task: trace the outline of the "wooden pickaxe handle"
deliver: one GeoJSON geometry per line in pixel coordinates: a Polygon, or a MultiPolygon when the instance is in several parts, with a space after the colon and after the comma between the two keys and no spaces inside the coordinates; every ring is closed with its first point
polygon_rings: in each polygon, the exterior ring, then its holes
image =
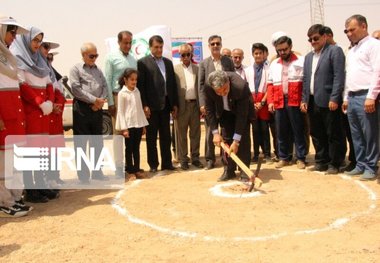
{"type": "Polygon", "coordinates": [[[224,151],[228,153],[229,155],[242,170],[249,176],[250,176],[250,180],[252,184],[253,185],[256,181],[257,183],[260,188],[263,182],[262,181],[262,180],[255,175],[240,159],[235,153],[230,151],[229,147],[223,142],[221,142],[220,146],[222,147],[224,151]]]}

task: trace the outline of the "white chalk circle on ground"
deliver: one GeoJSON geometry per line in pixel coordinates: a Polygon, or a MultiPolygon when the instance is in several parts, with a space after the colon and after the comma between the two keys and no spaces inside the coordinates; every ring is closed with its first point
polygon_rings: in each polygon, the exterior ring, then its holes
{"type": "Polygon", "coordinates": [[[240,186],[245,185],[243,186],[249,187],[249,184],[245,184],[241,182],[228,182],[230,183],[225,183],[216,185],[208,190],[213,194],[211,195],[227,198],[246,198],[257,197],[262,195],[263,194],[258,191],[253,191],[251,192],[243,191],[243,189],[241,193],[233,193],[227,192],[223,189],[225,188],[233,186],[240,186]]]}
{"type": "MultiPolygon", "coordinates": [[[[113,208],[130,221],[130,222],[148,227],[162,233],[177,237],[199,239],[205,241],[245,241],[254,242],[271,240],[275,240],[286,236],[290,236],[312,234],[329,231],[341,228],[350,221],[357,218],[371,214],[376,208],[376,204],[377,196],[375,192],[362,182],[353,179],[344,175],[338,175],[344,180],[350,181],[362,188],[368,195],[370,203],[367,209],[362,211],[356,212],[346,217],[338,218],[324,227],[320,228],[301,229],[296,231],[276,233],[264,236],[242,236],[232,237],[208,236],[199,233],[193,232],[176,230],[168,227],[163,227],[132,215],[127,209],[127,208],[120,199],[128,189],[136,187],[143,181],[137,180],[130,185],[125,187],[125,189],[119,191],[111,203],[113,208]]],[[[216,187],[210,188],[211,193],[215,192],[215,189],[220,189],[237,183],[235,182],[230,185],[226,184],[220,184],[216,187]]],[[[251,194],[261,194],[256,191],[251,194]]],[[[233,194],[235,199],[235,195],[241,196],[239,194],[233,194]]],[[[248,197],[256,197],[255,195],[248,197]]],[[[216,190],[217,191],[223,192],[224,191],[216,190]]],[[[223,196],[223,194],[219,193],[223,196]]]]}

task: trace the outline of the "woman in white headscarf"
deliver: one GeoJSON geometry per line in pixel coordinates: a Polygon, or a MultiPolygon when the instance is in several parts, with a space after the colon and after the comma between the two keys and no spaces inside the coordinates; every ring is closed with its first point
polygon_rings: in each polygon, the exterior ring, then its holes
{"type": "Polygon", "coordinates": [[[22,201],[22,185],[11,190],[5,187],[5,180],[7,180],[7,185],[16,177],[20,177],[20,174],[13,170],[13,164],[8,164],[5,168],[5,152],[12,149],[13,143],[19,142],[15,140],[10,142],[8,137],[7,143],[4,138],[9,135],[25,135],[25,116],[19,90],[19,83],[17,75],[17,63],[16,59],[11,53],[8,48],[14,40],[17,34],[24,33],[28,33],[25,29],[17,23],[14,19],[7,16],[0,15],[0,217],[18,217],[26,215],[31,208],[25,205],[22,201]]]}
{"type": "MultiPolygon", "coordinates": [[[[60,74],[54,70],[50,62],[47,58],[51,49],[59,48],[59,44],[46,39],[44,39],[40,47],[40,52],[46,62],[50,72],[49,71],[50,78],[53,84],[54,92],[53,108],[53,112],[49,115],[50,121],[49,126],[50,142],[50,146],[57,147],[64,147],[65,143],[64,141],[63,116],[64,105],[66,101],[63,92],[63,88],[61,84],[56,77],[56,73],[60,74]]],[[[60,179],[60,171],[49,171],[47,174],[47,178],[49,185],[53,188],[58,184],[62,184],[65,182],[60,179]]]]}
{"type": "MultiPolygon", "coordinates": [[[[31,27],[29,33],[25,35],[17,36],[9,50],[16,56],[18,69],[18,74],[20,81],[20,90],[26,116],[26,135],[49,135],[49,115],[53,109],[54,93],[52,83],[49,74],[50,71],[45,60],[42,56],[39,51],[40,46],[43,40],[44,33],[36,27],[31,27]]],[[[24,180],[26,191],[25,200],[31,202],[47,202],[49,198],[56,198],[55,194],[51,191],[46,190],[46,181],[45,174],[40,171],[34,171],[34,179],[31,172],[24,172],[24,180]]],[[[50,145],[46,137],[38,137],[32,138],[28,137],[28,146],[40,147],[50,145]]]]}

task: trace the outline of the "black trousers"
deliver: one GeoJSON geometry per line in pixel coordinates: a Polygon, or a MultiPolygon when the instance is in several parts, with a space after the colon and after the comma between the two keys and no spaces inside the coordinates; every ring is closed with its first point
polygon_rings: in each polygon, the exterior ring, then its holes
{"type": "Polygon", "coordinates": [[[128,129],[129,133],[129,138],[125,138],[125,142],[126,148],[125,152],[126,166],[126,171],[129,173],[135,173],[140,171],[140,146],[143,128],[130,128],[128,129]]]}
{"type": "MultiPolygon", "coordinates": [[[[223,139],[226,144],[231,145],[233,141],[233,136],[235,132],[235,121],[236,119],[234,114],[230,111],[224,111],[220,119],[220,123],[222,134],[223,139]]],[[[246,128],[245,128],[241,138],[239,147],[237,155],[245,165],[249,167],[250,163],[250,145],[249,122],[247,118],[246,124],[246,128]]],[[[234,175],[234,171],[236,170],[236,164],[223,150],[222,152],[224,168],[230,176],[234,175]]]]}
{"type": "Polygon", "coordinates": [[[254,122],[253,137],[254,141],[253,146],[254,144],[254,157],[258,157],[260,152],[259,150],[260,146],[266,158],[271,156],[270,138],[269,131],[269,125],[268,121],[259,119],[258,117],[254,122]]]}
{"type": "MultiPolygon", "coordinates": [[[[89,104],[83,102],[78,100],[74,100],[73,107],[73,122],[74,144],[74,148],[81,148],[85,153],[88,144],[90,148],[94,148],[95,159],[96,163],[99,157],[103,147],[103,141],[100,136],[93,137],[92,135],[102,135],[102,130],[103,116],[101,110],[95,111],[92,110],[89,104]],[[84,136],[76,137],[75,135],[86,135],[84,136]]],[[[90,172],[89,169],[83,160],[81,162],[81,169],[77,171],[77,173],[79,180],[88,180],[90,176],[90,172]]],[[[102,171],[93,171],[91,175],[102,175],[102,171]]]]}
{"type": "Polygon", "coordinates": [[[341,147],[345,145],[343,128],[341,118],[340,108],[334,111],[331,111],[327,108],[317,106],[314,102],[314,97],[310,95],[308,110],[310,121],[310,132],[315,150],[316,151],[315,158],[316,163],[321,164],[329,164],[337,168],[340,166],[345,158],[345,154],[346,150],[341,147]]]}
{"type": "Polygon", "coordinates": [[[211,161],[209,162],[216,163],[215,146],[213,142],[213,136],[212,131],[209,125],[208,126],[207,118],[206,118],[204,123],[205,127],[205,157],[206,161],[211,161]]]}
{"type": "Polygon", "coordinates": [[[170,148],[171,143],[170,124],[170,113],[168,105],[165,109],[156,111],[151,111],[151,115],[148,120],[149,124],[146,128],[147,157],[150,168],[157,168],[159,164],[158,158],[157,143],[157,136],[159,133],[159,141],[161,153],[161,162],[162,160],[161,168],[164,169],[172,167],[172,158],[170,148]]]}

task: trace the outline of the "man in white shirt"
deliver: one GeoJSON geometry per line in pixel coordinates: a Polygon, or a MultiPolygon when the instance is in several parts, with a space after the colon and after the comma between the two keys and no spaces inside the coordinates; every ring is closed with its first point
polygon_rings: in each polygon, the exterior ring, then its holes
{"type": "Polygon", "coordinates": [[[188,144],[187,135],[189,130],[190,143],[191,159],[192,164],[198,168],[203,168],[203,164],[199,161],[200,151],[200,140],[201,136],[200,121],[200,113],[198,97],[198,66],[191,63],[192,51],[190,44],[182,44],[179,48],[181,63],[175,66],[174,69],[176,79],[178,94],[178,102],[179,106],[177,118],[174,122],[177,133],[177,141],[178,157],[182,170],[187,170],[189,169],[188,144]]]}
{"type": "Polygon", "coordinates": [[[368,35],[368,25],[365,17],[361,15],[354,15],[346,20],[345,32],[352,46],[347,55],[346,80],[346,85],[344,95],[343,111],[347,111],[353,141],[357,164],[353,170],[345,173],[351,176],[356,176],[361,175],[360,180],[375,180],[377,171],[377,163],[379,155],[379,143],[378,139],[379,133],[379,125],[377,116],[378,106],[377,100],[380,92],[380,42],[368,35]]]}

